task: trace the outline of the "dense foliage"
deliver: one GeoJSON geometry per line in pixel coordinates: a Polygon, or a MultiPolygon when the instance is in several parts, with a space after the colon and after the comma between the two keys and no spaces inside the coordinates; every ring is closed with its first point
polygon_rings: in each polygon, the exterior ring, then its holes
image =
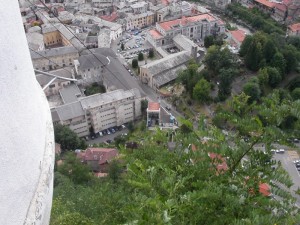
{"type": "Polygon", "coordinates": [[[130,139],[140,143],[136,149],[126,149],[119,145],[122,155],[120,159],[123,164],[112,163],[108,177],[99,179],[91,177],[87,170],[76,169],[77,174],[83,173],[77,177],[89,178],[88,182],[75,181],[73,176],[76,171],[67,167],[72,161],[75,169],[79,167],[79,161],[66,158],[66,165],[59,165],[55,177],[54,202],[50,224],[200,224],[295,224],[300,218],[290,193],[279,187],[290,187],[292,183],[287,174],[278,163],[266,161],[270,158],[273,139],[285,143],[286,135],[281,128],[281,124],[290,114],[296,118],[294,126],[299,126],[299,115],[300,102],[282,98],[278,91],[264,99],[261,106],[247,103],[249,97],[244,94],[236,96],[217,111],[214,122],[218,127],[218,122],[222,121],[222,129],[232,130],[226,136],[221,130],[214,126],[206,126],[201,116],[198,129],[194,130],[190,121],[182,120],[180,129],[174,132],[157,130],[133,133],[130,139]],[[259,188],[260,183],[267,183],[271,186],[273,195],[282,197],[282,202],[260,195],[259,188]],[[217,166],[220,162],[213,161],[207,156],[211,153],[221,154],[226,161],[228,168],[220,171],[217,166]],[[256,143],[263,143],[266,147],[266,153],[254,149],[256,143]],[[167,147],[167,143],[171,140],[176,143],[175,148],[170,152],[167,147]],[[248,143],[244,141],[243,136],[249,137],[248,143]],[[74,222],[73,217],[79,220],[74,222]],[[127,165],[124,170],[122,165],[127,165]]]}
{"type": "Polygon", "coordinates": [[[99,93],[105,93],[106,91],[106,89],[104,85],[100,84],[99,84],[95,82],[96,83],[94,83],[90,86],[86,87],[86,91],[85,92],[86,96],[87,96],[99,93]]]}
{"type": "Polygon", "coordinates": [[[55,142],[61,144],[61,148],[63,152],[67,150],[84,149],[85,149],[87,145],[86,145],[85,141],[79,138],[76,133],[75,133],[67,126],[65,126],[58,124],[54,126],[55,140],[55,142]]]}

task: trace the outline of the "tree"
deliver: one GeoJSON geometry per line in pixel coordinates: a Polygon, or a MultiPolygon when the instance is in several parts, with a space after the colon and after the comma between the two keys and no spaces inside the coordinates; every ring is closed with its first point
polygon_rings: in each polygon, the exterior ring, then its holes
{"type": "Polygon", "coordinates": [[[244,40],[241,45],[239,52],[239,55],[242,57],[244,57],[247,53],[253,40],[253,36],[249,35],[246,35],[245,39],[244,40]]]}
{"type": "Polygon", "coordinates": [[[139,52],[138,57],[138,61],[143,61],[144,60],[144,56],[142,52],[139,52]]]}
{"type": "Polygon", "coordinates": [[[210,99],[210,94],[211,86],[209,82],[203,78],[201,79],[200,79],[196,85],[193,90],[193,98],[198,101],[202,103],[208,102],[210,99]]]}
{"type": "Polygon", "coordinates": [[[244,85],[243,90],[246,95],[250,96],[249,101],[251,104],[254,100],[255,101],[259,100],[261,93],[261,92],[258,82],[249,82],[244,85]]]}
{"type": "Polygon", "coordinates": [[[124,43],[121,43],[121,50],[124,51],[125,45],[124,47],[124,43]]]}
{"type": "Polygon", "coordinates": [[[283,55],[286,63],[286,73],[289,73],[297,68],[297,66],[300,60],[300,52],[297,51],[296,47],[295,47],[292,45],[286,45],[282,52],[283,55]]]}
{"type": "Polygon", "coordinates": [[[282,54],[282,53],[277,52],[273,57],[271,62],[271,66],[277,68],[280,73],[281,76],[283,77],[285,75],[286,71],[286,62],[282,54]]]}
{"type": "Polygon", "coordinates": [[[261,69],[260,69],[258,73],[258,77],[260,85],[265,85],[269,83],[269,76],[267,68],[263,68],[261,69]]]}
{"type": "Polygon", "coordinates": [[[269,81],[268,81],[270,86],[272,87],[276,87],[280,82],[282,79],[281,75],[278,70],[277,68],[271,67],[267,67],[268,77],[269,77],[269,81]]]}
{"type": "Polygon", "coordinates": [[[105,93],[106,91],[106,89],[104,85],[103,84],[99,84],[95,82],[96,83],[94,83],[91,85],[86,87],[85,95],[87,96],[92,95],[99,93],[105,93]]]}
{"type": "Polygon", "coordinates": [[[63,152],[67,150],[84,149],[87,147],[87,146],[84,140],[80,139],[75,132],[74,132],[67,126],[65,126],[58,124],[54,126],[55,142],[61,144],[61,148],[63,152]]]}
{"type": "Polygon", "coordinates": [[[119,180],[122,170],[122,169],[118,161],[114,160],[109,163],[108,173],[108,177],[115,183],[119,180]]]}
{"type": "Polygon", "coordinates": [[[251,70],[256,71],[259,69],[260,65],[261,62],[263,58],[262,51],[262,46],[259,42],[255,41],[252,41],[251,46],[250,44],[249,49],[246,55],[245,56],[245,63],[247,67],[251,70]]]}
{"type": "Polygon", "coordinates": [[[133,59],[132,62],[132,67],[134,68],[138,68],[138,60],[137,59],[133,59]]]}
{"type": "Polygon", "coordinates": [[[292,92],[292,96],[294,100],[296,100],[300,99],[300,88],[295,88],[292,92]]]}
{"type": "Polygon", "coordinates": [[[154,56],[154,50],[151,48],[149,51],[148,57],[151,58],[155,57],[154,56]]]}
{"type": "Polygon", "coordinates": [[[141,99],[141,110],[142,114],[146,114],[146,111],[148,107],[148,100],[147,99],[143,99],[142,101],[141,99]]]}
{"type": "Polygon", "coordinates": [[[236,70],[232,69],[221,69],[218,77],[219,77],[220,82],[219,83],[218,96],[221,101],[225,100],[231,93],[232,83],[232,82],[234,78],[237,73],[236,70]]]}
{"type": "Polygon", "coordinates": [[[264,57],[267,63],[271,62],[271,61],[273,57],[276,53],[277,51],[276,47],[274,43],[271,39],[268,39],[264,47],[263,52],[264,57]]]}
{"type": "Polygon", "coordinates": [[[86,165],[80,162],[80,161],[76,156],[74,152],[69,152],[64,155],[64,160],[62,164],[58,166],[58,171],[62,174],[70,178],[71,181],[77,184],[85,184],[91,181],[92,177],[90,173],[90,168],[86,165]]]}
{"type": "Polygon", "coordinates": [[[211,35],[207,36],[204,38],[204,44],[205,48],[208,48],[214,44],[214,37],[211,35]]]}

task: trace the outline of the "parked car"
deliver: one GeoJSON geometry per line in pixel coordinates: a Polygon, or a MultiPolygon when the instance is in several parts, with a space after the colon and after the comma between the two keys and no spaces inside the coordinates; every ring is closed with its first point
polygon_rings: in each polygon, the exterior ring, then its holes
{"type": "Polygon", "coordinates": [[[300,163],[296,163],[295,166],[298,168],[300,168],[300,163]]]}
{"type": "Polygon", "coordinates": [[[109,144],[113,142],[109,139],[105,141],[109,144]]]}
{"type": "Polygon", "coordinates": [[[300,163],[300,160],[294,160],[293,163],[295,164],[300,163]]]}
{"type": "Polygon", "coordinates": [[[116,132],[113,127],[112,129],[111,127],[111,132],[114,133],[116,132]]]}
{"type": "Polygon", "coordinates": [[[99,134],[102,138],[103,134],[100,130],[99,134]]]}
{"type": "Polygon", "coordinates": [[[279,149],[279,153],[284,153],[286,151],[283,149],[279,149]]]}
{"type": "Polygon", "coordinates": [[[107,130],[107,134],[110,135],[111,133],[108,128],[107,130]]]}
{"type": "Polygon", "coordinates": [[[127,127],[123,124],[123,125],[120,126],[123,128],[123,129],[127,127]]]}

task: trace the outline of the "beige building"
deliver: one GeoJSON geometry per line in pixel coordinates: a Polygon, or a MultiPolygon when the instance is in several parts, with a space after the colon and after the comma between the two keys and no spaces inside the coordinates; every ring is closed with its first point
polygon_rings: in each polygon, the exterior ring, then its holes
{"type": "Polygon", "coordinates": [[[76,88],[72,87],[69,91],[61,94],[64,99],[65,104],[56,108],[52,109],[52,118],[54,123],[58,123],[69,126],[80,137],[89,136],[89,129],[92,127],[95,133],[115,126],[119,126],[125,123],[130,122],[141,116],[141,97],[138,89],[134,89],[125,91],[120,89],[102,94],[97,94],[85,97],[80,97],[80,93],[78,93],[76,98],[76,88]]]}
{"type": "Polygon", "coordinates": [[[155,48],[167,45],[173,44],[173,39],[176,35],[181,34],[191,39],[200,39],[204,40],[205,36],[221,34],[225,32],[225,25],[223,21],[210,14],[202,14],[196,16],[186,17],[182,17],[182,18],[165,22],[157,23],[155,29],[149,30],[147,34],[147,41],[155,48]]]}
{"type": "Polygon", "coordinates": [[[153,24],[154,24],[154,13],[150,11],[148,11],[146,12],[137,14],[129,13],[127,14],[126,23],[126,30],[130,30],[138,28],[139,29],[143,28],[144,27],[149,26],[153,24]]]}
{"type": "Polygon", "coordinates": [[[72,46],[64,46],[66,47],[62,47],[44,50],[37,53],[30,50],[32,62],[35,69],[40,70],[46,71],[61,68],[67,66],[72,66],[75,59],[78,59],[79,55],[78,50],[72,46]]]}

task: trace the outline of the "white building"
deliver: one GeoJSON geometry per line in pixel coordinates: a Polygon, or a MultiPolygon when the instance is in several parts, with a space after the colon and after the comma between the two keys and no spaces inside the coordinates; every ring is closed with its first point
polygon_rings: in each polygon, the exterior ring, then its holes
{"type": "Polygon", "coordinates": [[[141,116],[141,97],[138,89],[134,89],[125,91],[120,89],[102,94],[97,94],[85,97],[76,97],[73,86],[69,91],[61,94],[64,97],[66,104],[52,109],[52,115],[54,123],[58,123],[69,126],[78,136],[83,137],[89,135],[89,128],[92,127],[95,133],[115,126],[119,126],[125,123],[130,122],[141,116]],[[73,100],[77,98],[77,101],[73,100]]]}
{"type": "Polygon", "coordinates": [[[39,33],[26,33],[26,36],[29,48],[35,51],[41,51],[45,49],[44,41],[43,39],[43,35],[39,33]]]}
{"type": "Polygon", "coordinates": [[[144,2],[146,1],[140,1],[142,2],[138,2],[131,5],[131,7],[133,11],[133,13],[137,14],[142,13],[146,13],[148,9],[148,3],[144,2]]]}

